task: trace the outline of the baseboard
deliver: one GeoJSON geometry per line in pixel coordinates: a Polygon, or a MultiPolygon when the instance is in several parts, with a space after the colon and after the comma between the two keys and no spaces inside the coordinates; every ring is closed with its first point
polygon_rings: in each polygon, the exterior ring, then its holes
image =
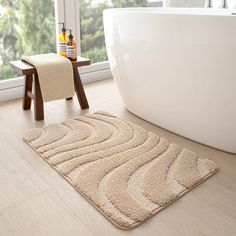
{"type": "Polygon", "coordinates": [[[20,98],[24,97],[23,96],[23,94],[24,86],[21,86],[17,87],[7,89],[1,90],[0,91],[0,103],[3,102],[4,102],[20,98]]]}
{"type": "MultiPolygon", "coordinates": [[[[12,100],[21,98],[23,97],[24,85],[24,78],[22,77],[20,78],[14,79],[6,81],[2,81],[0,84],[0,103],[12,100]]],[[[83,84],[91,83],[107,79],[111,79],[112,77],[111,70],[109,69],[106,69],[102,70],[97,70],[97,71],[81,73],[81,79],[83,84]]]]}

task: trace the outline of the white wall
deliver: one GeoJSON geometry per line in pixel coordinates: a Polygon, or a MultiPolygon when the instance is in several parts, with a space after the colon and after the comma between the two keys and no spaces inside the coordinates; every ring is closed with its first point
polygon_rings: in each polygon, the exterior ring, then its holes
{"type": "MultiPolygon", "coordinates": [[[[205,0],[163,0],[163,6],[166,7],[203,7],[205,3],[205,0]]],[[[228,4],[229,8],[233,8],[236,4],[236,0],[228,0],[228,4]]],[[[218,8],[219,4],[220,4],[221,0],[213,0],[213,6],[214,8],[218,8]]]]}

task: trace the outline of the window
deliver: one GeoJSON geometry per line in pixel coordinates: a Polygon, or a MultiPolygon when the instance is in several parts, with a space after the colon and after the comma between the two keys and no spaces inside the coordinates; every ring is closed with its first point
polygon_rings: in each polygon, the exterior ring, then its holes
{"type": "Polygon", "coordinates": [[[107,56],[106,52],[104,35],[103,28],[103,10],[108,8],[121,7],[150,7],[161,6],[161,0],[80,0],[80,15],[81,23],[80,21],[81,29],[81,48],[82,56],[90,58],[94,63],[98,62],[107,61],[107,56]]]}
{"type": "Polygon", "coordinates": [[[9,61],[20,59],[22,55],[29,55],[52,52],[56,52],[56,35],[55,31],[54,0],[0,0],[0,80],[4,80],[14,78],[18,76],[9,66],[9,61]]]}
{"type": "Polygon", "coordinates": [[[89,67],[84,67],[80,70],[82,81],[90,82],[106,78],[111,78],[111,72],[109,68],[105,46],[105,42],[103,28],[103,10],[108,8],[119,7],[153,7],[162,5],[162,0],[0,0],[0,102],[21,97],[23,92],[24,79],[16,76],[18,76],[9,65],[9,61],[20,59],[22,55],[30,55],[43,53],[56,52],[56,39],[62,28],[56,23],[65,21],[67,29],[72,29],[74,37],[79,46],[79,55],[90,58],[93,64],[89,67]]]}

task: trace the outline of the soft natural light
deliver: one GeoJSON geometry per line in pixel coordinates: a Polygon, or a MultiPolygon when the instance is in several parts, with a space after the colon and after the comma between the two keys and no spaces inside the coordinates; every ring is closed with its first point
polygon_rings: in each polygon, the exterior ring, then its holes
{"type": "MultiPolygon", "coordinates": [[[[0,12],[0,81],[17,77],[17,74],[10,68],[9,63],[10,61],[19,59],[24,55],[31,55],[52,52],[56,51],[55,15],[54,2],[53,0],[13,0],[9,1],[1,1],[0,12]]],[[[130,0],[126,1],[118,0],[79,0],[80,12],[80,22],[81,39],[77,43],[81,48],[82,56],[91,59],[92,63],[107,61],[107,54],[106,54],[102,14],[104,9],[116,7],[147,7],[160,5],[160,0],[130,0]]]]}
{"type": "Polygon", "coordinates": [[[55,20],[54,13],[54,0],[13,0],[9,1],[1,1],[0,12],[0,80],[12,79],[18,75],[10,68],[9,63],[10,61],[20,59],[22,55],[30,55],[42,53],[55,52],[56,48],[55,20]]]}

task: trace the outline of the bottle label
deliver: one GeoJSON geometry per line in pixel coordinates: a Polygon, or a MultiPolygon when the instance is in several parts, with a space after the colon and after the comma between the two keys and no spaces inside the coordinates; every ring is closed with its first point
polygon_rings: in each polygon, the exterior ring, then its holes
{"type": "Polygon", "coordinates": [[[59,52],[66,52],[66,48],[67,44],[66,42],[59,42],[59,52]]]}
{"type": "Polygon", "coordinates": [[[67,46],[69,45],[66,46],[67,56],[69,58],[75,58],[76,56],[76,52],[75,54],[76,49],[75,51],[75,46],[67,46]]]}

